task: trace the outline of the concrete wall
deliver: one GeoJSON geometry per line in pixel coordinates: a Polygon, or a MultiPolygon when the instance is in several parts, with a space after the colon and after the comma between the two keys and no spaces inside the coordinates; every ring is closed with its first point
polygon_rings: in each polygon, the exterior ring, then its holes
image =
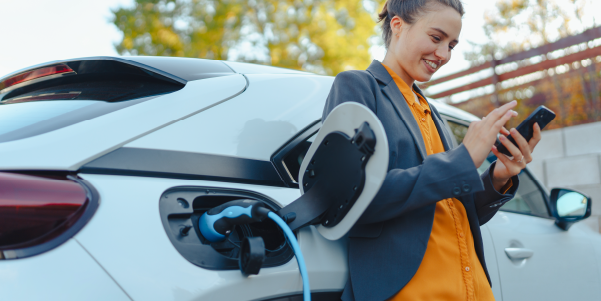
{"type": "Polygon", "coordinates": [[[587,223],[595,223],[598,228],[601,215],[601,122],[587,124],[546,131],[542,132],[542,140],[537,146],[533,154],[533,160],[529,165],[530,170],[539,178],[549,190],[556,187],[564,187],[574,189],[587,194],[593,198],[592,213],[593,217],[587,223]]]}

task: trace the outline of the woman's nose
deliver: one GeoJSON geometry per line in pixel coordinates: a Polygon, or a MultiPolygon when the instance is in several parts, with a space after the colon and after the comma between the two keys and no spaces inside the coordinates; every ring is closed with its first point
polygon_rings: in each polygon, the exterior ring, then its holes
{"type": "Polygon", "coordinates": [[[451,55],[450,48],[449,50],[448,46],[442,45],[436,49],[435,53],[434,53],[436,57],[442,61],[447,61],[450,59],[451,55]]]}

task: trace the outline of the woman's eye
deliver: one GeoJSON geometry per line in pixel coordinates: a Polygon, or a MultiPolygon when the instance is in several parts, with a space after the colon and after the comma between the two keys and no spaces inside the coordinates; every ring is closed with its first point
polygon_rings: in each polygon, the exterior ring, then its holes
{"type": "Polygon", "coordinates": [[[433,39],[437,42],[441,41],[441,39],[437,36],[432,36],[433,39]]]}
{"type": "Polygon", "coordinates": [[[456,47],[452,45],[449,45],[449,49],[452,50],[456,47]]]}

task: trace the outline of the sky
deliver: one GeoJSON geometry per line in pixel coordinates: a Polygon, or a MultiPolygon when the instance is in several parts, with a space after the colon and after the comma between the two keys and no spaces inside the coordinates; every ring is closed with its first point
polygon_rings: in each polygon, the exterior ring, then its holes
{"type": "MultiPolygon", "coordinates": [[[[113,45],[121,40],[121,35],[115,26],[110,22],[111,10],[121,6],[129,6],[133,5],[133,0],[21,0],[17,1],[5,0],[0,0],[0,27],[5,29],[0,37],[0,77],[21,69],[38,64],[57,60],[92,56],[117,55],[113,45]]],[[[470,47],[464,40],[478,41],[485,38],[482,28],[484,9],[491,9],[494,5],[494,0],[463,0],[466,13],[463,19],[463,28],[458,46],[454,49],[456,54],[451,61],[438,72],[437,76],[447,75],[466,68],[470,65],[463,59],[462,52],[470,47]]],[[[373,58],[382,59],[384,54],[384,48],[372,50],[373,58]]]]}
{"type": "Polygon", "coordinates": [[[110,23],[111,8],[133,4],[132,0],[20,0],[16,1],[6,0],[0,0],[0,26],[3,30],[0,36],[0,77],[26,67],[55,60],[92,56],[111,55],[117,55],[113,45],[122,37],[116,27],[110,23]]]}

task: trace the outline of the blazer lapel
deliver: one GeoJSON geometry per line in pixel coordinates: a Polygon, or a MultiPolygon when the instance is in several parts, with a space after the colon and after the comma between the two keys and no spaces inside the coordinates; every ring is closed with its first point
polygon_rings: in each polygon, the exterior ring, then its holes
{"type": "Polygon", "coordinates": [[[394,83],[391,76],[382,64],[378,61],[374,60],[367,70],[378,80],[385,85],[382,89],[383,93],[393,105],[401,120],[405,123],[417,146],[423,161],[428,156],[425,148],[425,144],[418,124],[398,87],[394,83]]]}

